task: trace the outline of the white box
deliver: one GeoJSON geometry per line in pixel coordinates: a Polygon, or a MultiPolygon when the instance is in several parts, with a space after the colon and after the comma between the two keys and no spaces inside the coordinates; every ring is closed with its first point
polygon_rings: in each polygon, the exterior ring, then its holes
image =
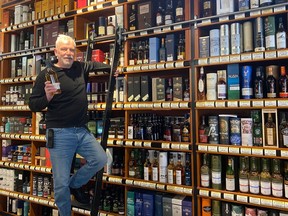
{"type": "Polygon", "coordinates": [[[15,25],[21,23],[22,23],[23,10],[23,6],[21,5],[17,5],[15,6],[14,17],[14,23],[15,25]]]}
{"type": "Polygon", "coordinates": [[[181,195],[176,195],[176,196],[172,198],[172,216],[182,216],[182,201],[184,200],[185,196],[181,195]]]}
{"type": "Polygon", "coordinates": [[[217,7],[216,11],[217,15],[221,15],[222,14],[234,12],[234,1],[232,0],[217,0],[216,3],[216,7],[217,7]]]}

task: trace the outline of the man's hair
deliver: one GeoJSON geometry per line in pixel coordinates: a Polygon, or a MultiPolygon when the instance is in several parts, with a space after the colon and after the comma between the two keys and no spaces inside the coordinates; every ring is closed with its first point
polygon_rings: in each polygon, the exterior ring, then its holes
{"type": "Polygon", "coordinates": [[[56,40],[55,44],[56,48],[60,45],[58,44],[65,41],[71,41],[73,42],[75,47],[76,47],[76,45],[75,40],[71,37],[67,35],[61,34],[59,34],[56,40]]]}

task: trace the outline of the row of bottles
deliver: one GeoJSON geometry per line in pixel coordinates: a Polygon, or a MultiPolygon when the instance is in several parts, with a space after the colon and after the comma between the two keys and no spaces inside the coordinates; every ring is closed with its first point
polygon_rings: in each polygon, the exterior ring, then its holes
{"type": "Polygon", "coordinates": [[[32,85],[28,84],[21,86],[10,86],[10,88],[8,90],[4,91],[2,96],[1,99],[1,104],[4,105],[23,105],[28,104],[28,101],[30,96],[32,92],[32,85]]]}
{"type": "MultiPolygon", "coordinates": [[[[3,144],[4,139],[2,142],[2,160],[5,161],[9,161],[14,162],[31,164],[31,146],[29,145],[17,145],[19,146],[9,145],[3,144]]],[[[5,140],[6,144],[8,141],[9,140],[5,140]]]]}
{"type": "Polygon", "coordinates": [[[100,203],[99,210],[103,210],[102,211],[114,213],[120,215],[124,215],[125,213],[125,197],[124,192],[125,194],[124,188],[113,185],[106,185],[104,190],[102,190],[100,203]]]}
{"type": "Polygon", "coordinates": [[[153,181],[171,184],[174,184],[191,186],[192,183],[191,178],[191,163],[190,154],[186,153],[176,152],[170,152],[168,158],[168,152],[157,151],[155,150],[150,150],[146,151],[137,149],[132,149],[130,153],[129,164],[129,171],[128,176],[134,178],[143,179],[149,181],[153,181]],[[146,153],[146,159],[144,159],[145,155],[146,153]]]}
{"type": "Polygon", "coordinates": [[[103,17],[105,16],[102,16],[98,17],[98,22],[92,22],[87,24],[87,31],[88,35],[87,36],[92,40],[96,38],[94,37],[100,36],[111,35],[115,34],[115,16],[103,17]]]}
{"type": "Polygon", "coordinates": [[[288,198],[288,186],[286,179],[288,176],[288,162],[275,158],[273,159],[243,156],[238,158],[238,157],[215,155],[203,154],[202,158],[201,173],[201,187],[205,187],[214,189],[232,191],[238,191],[244,193],[258,194],[267,196],[282,197],[288,198]]]}
{"type": "Polygon", "coordinates": [[[10,117],[2,117],[2,124],[0,128],[1,130],[1,132],[10,133],[29,134],[33,133],[32,132],[32,123],[31,125],[32,118],[30,117],[24,117],[12,116],[10,117]]]}
{"type": "Polygon", "coordinates": [[[143,4],[137,4],[139,5],[133,4],[131,6],[130,11],[128,19],[128,30],[131,31],[155,26],[168,25],[176,22],[180,22],[185,20],[184,12],[185,10],[184,0],[179,0],[175,1],[169,0],[159,0],[158,4],[147,4],[146,11],[142,8],[143,4]]]}
{"type": "Polygon", "coordinates": [[[7,203],[6,212],[8,213],[12,213],[18,216],[26,216],[30,215],[30,203],[27,201],[10,197],[7,197],[7,203]]]}
{"type": "Polygon", "coordinates": [[[159,140],[181,142],[190,142],[190,121],[189,114],[185,114],[185,116],[159,116],[155,114],[145,113],[137,114],[130,114],[130,121],[128,127],[128,139],[152,140],[159,140]]]}
{"type": "Polygon", "coordinates": [[[218,28],[216,28],[209,30],[209,35],[204,35],[199,38],[200,47],[199,52],[199,57],[204,58],[217,56],[221,56],[233,54],[239,54],[247,52],[256,52],[268,50],[283,49],[287,48],[287,34],[284,22],[284,18],[280,16],[270,16],[266,17],[258,17],[254,20],[250,21],[246,21],[242,23],[238,22],[229,24],[223,24],[218,28]]]}

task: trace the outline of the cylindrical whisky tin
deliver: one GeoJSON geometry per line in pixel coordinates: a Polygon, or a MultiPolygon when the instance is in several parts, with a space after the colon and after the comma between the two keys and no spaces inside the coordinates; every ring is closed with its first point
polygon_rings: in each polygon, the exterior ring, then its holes
{"type": "Polygon", "coordinates": [[[254,29],[255,29],[254,41],[255,47],[254,51],[256,52],[259,51],[265,51],[264,38],[264,29],[263,18],[261,17],[257,17],[255,21],[254,29]]]}
{"type": "Polygon", "coordinates": [[[236,117],[232,117],[234,118],[230,118],[230,144],[233,145],[240,145],[241,143],[241,119],[236,117]]]}
{"type": "Polygon", "coordinates": [[[232,204],[232,216],[243,216],[244,213],[243,206],[239,205],[236,205],[232,204]]]}
{"type": "Polygon", "coordinates": [[[241,24],[239,23],[232,23],[231,26],[230,37],[231,35],[231,54],[240,54],[241,52],[241,24]]]}
{"type": "Polygon", "coordinates": [[[256,208],[245,207],[245,215],[253,216],[257,216],[256,208]]]}
{"type": "Polygon", "coordinates": [[[208,119],[209,131],[208,136],[208,140],[210,144],[218,144],[219,142],[219,127],[218,116],[209,116],[208,119]]]}
{"type": "Polygon", "coordinates": [[[212,209],[211,206],[211,199],[206,198],[202,198],[202,214],[200,215],[205,216],[210,216],[212,215],[211,210],[212,209]]]}
{"type": "Polygon", "coordinates": [[[229,33],[229,26],[228,24],[224,24],[220,26],[220,54],[223,55],[228,55],[230,54],[230,50],[229,33]]]}
{"type": "Polygon", "coordinates": [[[220,30],[218,29],[212,29],[212,31],[211,29],[209,33],[210,39],[210,56],[219,56],[220,54],[220,30]]]}
{"type": "Polygon", "coordinates": [[[253,96],[253,92],[252,71],[252,66],[243,66],[241,72],[241,97],[244,99],[251,99],[253,96]]]}
{"type": "Polygon", "coordinates": [[[213,189],[217,189],[221,190],[222,188],[222,159],[221,155],[212,155],[211,158],[211,179],[212,187],[213,189]]]}
{"type": "Polygon", "coordinates": [[[243,23],[243,44],[244,48],[243,51],[246,52],[252,52],[253,50],[253,28],[252,21],[247,21],[243,23]]]}
{"type": "Polygon", "coordinates": [[[216,100],[217,98],[217,93],[216,89],[217,83],[217,73],[207,73],[206,76],[206,80],[207,94],[206,96],[207,100],[216,100]]]}

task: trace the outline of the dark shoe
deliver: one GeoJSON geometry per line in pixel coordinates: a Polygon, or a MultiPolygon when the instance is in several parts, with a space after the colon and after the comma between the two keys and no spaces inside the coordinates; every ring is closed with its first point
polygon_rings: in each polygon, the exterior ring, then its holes
{"type": "Polygon", "coordinates": [[[70,188],[70,191],[71,193],[77,201],[83,204],[88,204],[90,203],[90,199],[89,194],[84,192],[82,189],[83,188],[70,188]]]}

